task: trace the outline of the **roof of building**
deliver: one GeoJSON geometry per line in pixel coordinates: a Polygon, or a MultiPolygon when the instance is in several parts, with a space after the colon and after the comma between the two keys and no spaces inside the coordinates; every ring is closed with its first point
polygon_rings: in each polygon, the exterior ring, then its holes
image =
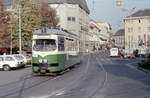
{"type": "Polygon", "coordinates": [[[125,34],[125,30],[123,29],[121,29],[117,31],[114,36],[124,36],[125,34]]]}
{"type": "Polygon", "coordinates": [[[46,3],[53,4],[60,4],[64,3],[73,4],[77,4],[88,13],[90,13],[89,9],[88,8],[87,4],[85,0],[42,0],[46,2],[46,3]]]}
{"type": "MultiPolygon", "coordinates": [[[[90,12],[88,8],[87,4],[85,0],[40,0],[43,1],[49,4],[60,4],[64,3],[73,4],[77,4],[89,14],[90,12]]],[[[13,2],[14,1],[16,0],[3,0],[3,3],[6,5],[11,5],[13,2]]]]}
{"type": "MultiPolygon", "coordinates": [[[[150,9],[143,9],[145,10],[140,10],[132,14],[131,17],[137,17],[150,16],[150,9]]],[[[130,17],[130,16],[129,15],[129,17],[130,17]]]]}

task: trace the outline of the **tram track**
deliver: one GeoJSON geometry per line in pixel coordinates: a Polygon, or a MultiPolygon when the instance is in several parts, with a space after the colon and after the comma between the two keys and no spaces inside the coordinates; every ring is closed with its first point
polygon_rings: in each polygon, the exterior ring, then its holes
{"type": "Polygon", "coordinates": [[[98,85],[97,89],[95,89],[95,91],[87,98],[93,98],[96,94],[97,92],[103,89],[107,82],[108,78],[108,74],[103,65],[98,59],[98,55],[94,55],[96,56],[95,59],[97,61],[98,65],[99,68],[103,70],[102,71],[106,74],[104,74],[104,78],[103,82],[98,85]]]}
{"type": "MultiPolygon", "coordinates": [[[[54,98],[58,95],[59,95],[63,94],[69,90],[72,85],[76,84],[76,82],[84,78],[86,74],[88,71],[90,60],[90,55],[88,55],[88,57],[86,67],[84,71],[80,77],[73,81],[71,83],[64,87],[59,89],[52,92],[46,96],[42,97],[43,98],[53,98],[54,96],[54,98]]],[[[38,98],[40,98],[39,96],[38,98]]]]}
{"type": "MultiPolygon", "coordinates": [[[[41,76],[33,76],[33,74],[31,73],[29,74],[24,75],[20,78],[19,79],[19,80],[12,82],[2,85],[0,85],[0,89],[6,89],[6,93],[8,90],[8,93],[3,95],[0,95],[0,98],[3,98],[8,97],[14,95],[18,95],[17,98],[21,98],[22,93],[27,90],[43,84],[49,81],[56,80],[56,79],[62,77],[60,76],[59,75],[54,77],[55,76],[43,76],[45,77],[41,76]],[[28,81],[34,81],[32,82],[28,84],[27,83],[28,81]],[[22,85],[18,87],[17,85],[20,83],[22,85]],[[9,88],[12,86],[14,88],[9,88]]],[[[59,89],[58,91],[60,91],[59,89]]],[[[84,73],[85,75],[85,72],[84,73]]]]}

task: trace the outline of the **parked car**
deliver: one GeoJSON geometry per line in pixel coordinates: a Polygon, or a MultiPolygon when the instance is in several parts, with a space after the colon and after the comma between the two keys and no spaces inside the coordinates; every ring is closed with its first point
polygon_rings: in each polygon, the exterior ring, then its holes
{"type": "Polygon", "coordinates": [[[24,61],[24,64],[31,64],[31,57],[30,57],[25,54],[21,53],[22,54],[17,54],[17,55],[22,57],[24,61]]]}
{"type": "Polygon", "coordinates": [[[141,49],[138,51],[138,55],[141,57],[148,57],[149,53],[150,52],[146,49],[141,49]]]}
{"type": "Polygon", "coordinates": [[[16,56],[12,55],[1,55],[0,58],[0,69],[3,69],[5,71],[10,71],[12,67],[13,68],[24,67],[25,66],[23,60],[20,58],[16,56]]]}

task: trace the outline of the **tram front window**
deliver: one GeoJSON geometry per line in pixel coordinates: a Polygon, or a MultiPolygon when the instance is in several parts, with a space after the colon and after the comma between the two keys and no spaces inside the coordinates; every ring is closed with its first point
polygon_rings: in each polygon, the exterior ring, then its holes
{"type": "Polygon", "coordinates": [[[53,39],[39,39],[35,40],[35,43],[33,47],[33,50],[38,51],[52,51],[56,50],[56,41],[53,39]]]}

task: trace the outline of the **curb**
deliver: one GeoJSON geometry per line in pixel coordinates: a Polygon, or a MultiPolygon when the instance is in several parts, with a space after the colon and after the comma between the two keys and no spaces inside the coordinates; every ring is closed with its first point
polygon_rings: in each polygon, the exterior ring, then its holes
{"type": "Polygon", "coordinates": [[[150,70],[145,69],[141,67],[138,67],[136,68],[148,74],[150,74],[150,70]]]}
{"type": "Polygon", "coordinates": [[[133,64],[137,64],[139,62],[133,62],[131,63],[125,64],[131,68],[135,69],[136,71],[150,75],[150,71],[146,69],[144,69],[138,66],[134,66],[133,64]]]}

